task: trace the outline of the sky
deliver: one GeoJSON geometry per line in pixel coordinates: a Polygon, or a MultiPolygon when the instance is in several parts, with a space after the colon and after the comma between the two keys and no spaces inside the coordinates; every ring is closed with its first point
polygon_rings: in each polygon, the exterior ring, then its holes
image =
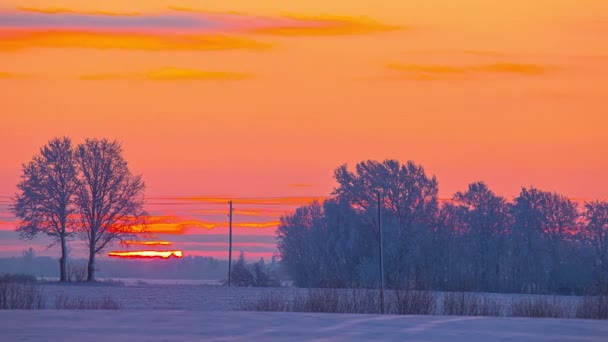
{"type": "MultiPolygon", "coordinates": [[[[235,251],[244,250],[250,258],[269,258],[275,249],[274,232],[280,216],[301,205],[330,194],[334,186],[333,169],[344,163],[353,166],[361,160],[391,158],[419,163],[439,179],[440,197],[448,198],[474,181],[483,180],[497,193],[512,199],[523,186],[534,186],[584,200],[608,198],[608,133],[608,43],[608,3],[604,0],[516,0],[499,2],[480,0],[341,0],[337,1],[255,0],[165,1],[154,0],[54,1],[0,0],[0,198],[0,256],[18,255],[31,245],[39,255],[58,256],[57,248],[47,248],[47,240],[19,241],[8,205],[19,180],[21,168],[51,138],[69,135],[76,144],[91,136],[120,140],[132,171],[143,176],[147,186],[146,196],[155,238],[188,255],[204,255],[226,258],[228,200],[235,199],[235,251]]],[[[74,256],[85,255],[82,242],[70,243],[74,256]]],[[[144,247],[116,246],[110,251],[144,247]]]]}

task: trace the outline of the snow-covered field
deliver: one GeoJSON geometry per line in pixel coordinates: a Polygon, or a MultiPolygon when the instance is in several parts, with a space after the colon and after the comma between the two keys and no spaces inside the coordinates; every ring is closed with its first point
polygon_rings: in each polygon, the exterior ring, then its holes
{"type": "MultiPolygon", "coordinates": [[[[318,341],[413,340],[436,341],[495,341],[499,340],[520,341],[607,341],[608,322],[595,320],[491,317],[423,316],[374,315],[248,312],[237,311],[244,302],[251,302],[267,293],[281,291],[288,296],[308,290],[291,288],[232,288],[210,285],[179,285],[137,284],[126,286],[99,284],[88,285],[47,283],[42,285],[47,299],[47,310],[17,311],[0,310],[0,341],[127,341],[131,342],[148,341],[294,341],[311,340],[318,341]],[[71,297],[98,298],[109,296],[121,304],[122,310],[92,310],[88,311],[54,310],[54,299],[59,292],[71,297]]],[[[492,294],[478,294],[506,301],[518,295],[492,294]]],[[[562,297],[566,301],[577,301],[578,297],[562,297]]]]}
{"type": "Polygon", "coordinates": [[[114,342],[167,341],[388,341],[459,341],[467,342],[480,341],[606,341],[608,326],[605,321],[557,319],[488,318],[478,317],[412,316],[325,314],[210,311],[129,310],[109,311],[66,311],[45,310],[41,311],[0,311],[0,340],[5,341],[110,341],[114,342]]]}
{"type": "MultiPolygon", "coordinates": [[[[253,302],[265,294],[272,293],[281,293],[288,297],[292,297],[296,294],[306,294],[308,290],[299,288],[288,287],[274,288],[228,287],[213,285],[186,285],[177,283],[176,285],[162,284],[140,284],[132,283],[126,286],[117,286],[101,284],[68,284],[50,283],[43,286],[47,301],[47,308],[53,308],[55,296],[60,292],[72,297],[101,298],[108,296],[120,303],[123,309],[128,309],[197,310],[210,311],[239,310],[243,303],[253,302]]],[[[487,297],[500,302],[509,303],[512,298],[539,297],[530,295],[508,294],[478,293],[474,295],[487,297]]],[[[557,296],[558,300],[568,303],[573,309],[580,297],[572,296],[557,296]]],[[[441,313],[439,305],[436,314],[441,313]]],[[[572,318],[575,312],[571,312],[572,318]]]]}

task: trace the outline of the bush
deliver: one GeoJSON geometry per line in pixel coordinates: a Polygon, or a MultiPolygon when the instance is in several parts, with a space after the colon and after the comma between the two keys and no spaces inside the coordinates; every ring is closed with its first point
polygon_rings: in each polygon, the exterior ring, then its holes
{"type": "Polygon", "coordinates": [[[500,305],[497,300],[472,293],[466,292],[451,292],[449,293],[445,293],[443,299],[443,309],[442,313],[446,315],[473,316],[501,316],[501,310],[500,305]]]}
{"type": "MultiPolygon", "coordinates": [[[[238,260],[232,265],[231,278],[231,285],[241,287],[278,287],[281,285],[277,278],[275,273],[265,265],[263,259],[256,263],[247,265],[244,258],[244,253],[241,252],[238,260]]],[[[224,286],[228,284],[228,281],[223,281],[224,286]]]]}
{"type": "Polygon", "coordinates": [[[601,295],[599,296],[585,296],[577,306],[576,315],[577,318],[588,319],[608,319],[608,295],[601,295]]]}
{"type": "Polygon", "coordinates": [[[70,262],[67,266],[67,281],[70,282],[84,282],[86,281],[87,273],[87,265],[84,263],[79,263],[75,264],[70,262]]]}
{"type": "Polygon", "coordinates": [[[396,314],[403,315],[432,315],[436,307],[437,299],[436,293],[429,291],[403,290],[399,289],[394,291],[393,305],[396,314]]]}
{"type": "MultiPolygon", "coordinates": [[[[380,303],[379,292],[375,290],[363,289],[352,289],[346,293],[347,299],[344,311],[342,312],[350,313],[369,314],[378,313],[380,308],[380,303]]],[[[390,303],[385,300],[385,312],[387,312],[390,307],[390,303]]]]}
{"type": "Polygon", "coordinates": [[[259,297],[256,301],[252,302],[245,302],[240,304],[240,309],[246,311],[260,311],[285,312],[294,310],[290,304],[290,299],[285,294],[278,292],[273,291],[265,294],[259,297]]]}
{"type": "Polygon", "coordinates": [[[105,296],[101,298],[82,298],[84,297],[71,298],[62,292],[61,292],[56,295],[55,302],[55,309],[80,310],[116,310],[121,309],[121,305],[117,302],[113,300],[110,296],[105,296]]]}
{"type": "Polygon", "coordinates": [[[293,306],[294,306],[293,311],[298,312],[308,312],[331,313],[340,313],[341,303],[345,301],[344,297],[340,292],[340,290],[334,289],[309,289],[307,294],[299,294],[295,296],[293,306]]]}
{"type": "Polygon", "coordinates": [[[512,299],[511,308],[511,316],[516,317],[538,317],[561,318],[570,318],[571,316],[569,307],[562,300],[557,297],[548,298],[538,296],[540,297],[512,299]]]}
{"type": "Polygon", "coordinates": [[[45,298],[44,291],[35,284],[35,276],[33,279],[29,276],[21,275],[4,275],[0,280],[0,309],[17,309],[21,310],[38,309],[44,309],[45,305],[45,298]]]}
{"type": "Polygon", "coordinates": [[[0,276],[0,283],[2,282],[23,283],[33,283],[37,281],[37,279],[34,275],[26,274],[14,274],[8,273],[0,276]]]}

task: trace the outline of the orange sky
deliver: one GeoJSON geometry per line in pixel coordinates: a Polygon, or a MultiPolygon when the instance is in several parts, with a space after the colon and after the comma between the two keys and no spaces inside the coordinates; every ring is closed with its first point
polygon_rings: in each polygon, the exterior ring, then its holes
{"type": "MultiPolygon", "coordinates": [[[[511,197],[523,186],[533,185],[576,198],[607,198],[608,99],[608,2],[601,0],[517,0],[498,2],[479,0],[405,0],[347,1],[296,0],[126,1],[0,1],[0,92],[2,99],[0,118],[0,144],[4,146],[0,163],[0,196],[13,195],[22,163],[28,161],[39,147],[55,136],[69,135],[78,143],[86,137],[107,137],[121,140],[133,171],[144,174],[148,197],[287,197],[322,196],[331,193],[333,169],[342,163],[385,158],[416,161],[438,177],[441,197],[449,197],[472,181],[485,180],[495,192],[511,197]],[[144,27],[133,27],[130,17],[145,23],[144,27]]],[[[217,233],[223,228],[199,228],[195,210],[219,209],[215,206],[187,204],[176,210],[158,205],[152,211],[159,217],[173,216],[189,227],[217,233]]],[[[241,218],[248,222],[277,222],[274,215],[241,218]]],[[[240,229],[256,229],[272,236],[273,227],[240,229]]],[[[10,223],[0,224],[0,229],[10,229],[10,223]]],[[[292,207],[277,205],[278,212],[292,207]]],[[[224,214],[212,218],[222,221],[224,214]]]]}

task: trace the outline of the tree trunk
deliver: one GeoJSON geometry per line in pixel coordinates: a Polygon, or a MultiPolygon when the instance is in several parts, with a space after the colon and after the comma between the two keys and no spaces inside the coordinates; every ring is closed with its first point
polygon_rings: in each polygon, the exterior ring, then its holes
{"type": "Polygon", "coordinates": [[[88,269],[87,282],[94,282],[95,280],[95,255],[96,255],[95,251],[95,247],[94,245],[90,247],[90,251],[88,265],[88,269]]]}
{"type": "Polygon", "coordinates": [[[66,282],[67,280],[66,274],[67,268],[67,250],[66,246],[65,235],[61,237],[61,257],[59,261],[60,263],[60,282],[66,282]]]}

